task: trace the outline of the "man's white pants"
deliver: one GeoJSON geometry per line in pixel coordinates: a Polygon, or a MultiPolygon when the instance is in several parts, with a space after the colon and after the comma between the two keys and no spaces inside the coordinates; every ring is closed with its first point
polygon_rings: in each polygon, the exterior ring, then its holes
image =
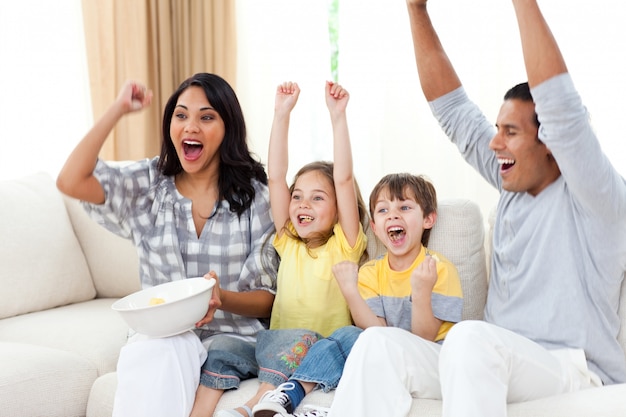
{"type": "Polygon", "coordinates": [[[584,352],[580,349],[568,349],[548,350],[536,343],[513,332],[482,321],[464,321],[455,325],[449,333],[443,345],[439,363],[443,398],[449,399],[443,403],[443,415],[459,417],[466,416],[499,417],[507,415],[507,403],[526,401],[602,385],[598,376],[588,370],[584,352]]]}
{"type": "Polygon", "coordinates": [[[201,367],[207,356],[206,349],[195,334],[190,331],[179,335],[166,338],[153,339],[140,335],[122,348],[117,367],[118,384],[114,402],[113,417],[188,417],[193,406],[201,372],[201,367]]]}
{"type": "Polygon", "coordinates": [[[361,334],[349,356],[331,408],[330,417],[357,415],[365,417],[405,417],[409,412],[413,398],[447,399],[443,402],[443,415],[447,417],[506,417],[506,402],[524,401],[600,385],[600,379],[587,369],[584,353],[580,350],[568,349],[550,351],[517,334],[482,321],[464,321],[455,325],[449,333],[443,346],[422,339],[404,330],[387,327],[371,327],[361,334]]]}

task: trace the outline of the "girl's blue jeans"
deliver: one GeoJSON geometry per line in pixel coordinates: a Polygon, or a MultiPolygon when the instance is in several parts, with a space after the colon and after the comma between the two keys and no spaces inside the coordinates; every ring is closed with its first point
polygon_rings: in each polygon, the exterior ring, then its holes
{"type": "Polygon", "coordinates": [[[347,326],[338,329],[327,338],[321,339],[312,347],[290,379],[306,382],[310,382],[317,383],[319,388],[326,392],[336,388],[341,377],[347,357],[358,337],[363,330],[354,326],[347,326]]]}
{"type": "Polygon", "coordinates": [[[300,364],[309,350],[322,337],[315,332],[302,329],[286,329],[284,330],[264,330],[258,333],[256,343],[249,342],[238,338],[225,335],[213,336],[213,340],[209,346],[207,358],[202,367],[200,383],[210,388],[224,390],[237,388],[242,380],[258,377],[260,382],[266,382],[276,386],[286,381],[300,364]]]}

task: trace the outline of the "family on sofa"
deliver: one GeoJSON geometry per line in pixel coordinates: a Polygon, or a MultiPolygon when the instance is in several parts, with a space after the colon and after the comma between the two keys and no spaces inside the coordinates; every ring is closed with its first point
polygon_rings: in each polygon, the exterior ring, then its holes
{"type": "Polygon", "coordinates": [[[135,333],[120,352],[113,416],[212,416],[224,392],[251,378],[259,378],[258,390],[244,403],[217,411],[218,416],[293,416],[302,399],[316,388],[336,390],[330,409],[315,408],[299,416],[408,416],[414,398],[443,399],[443,416],[506,416],[507,405],[626,381],[626,358],[618,340],[620,292],[626,266],[626,183],[602,152],[556,42],[535,0],[513,0],[528,80],[507,90],[494,126],[469,99],[440,42],[428,14],[426,0],[407,0],[417,67],[423,93],[441,127],[469,164],[500,192],[493,235],[488,296],[483,320],[462,320],[463,298],[458,271],[445,255],[428,249],[428,236],[437,219],[436,191],[426,178],[405,173],[385,176],[370,195],[369,217],[353,175],[346,111],[349,95],[342,85],[327,81],[324,89],[334,137],[334,163],[314,162],[302,168],[291,185],[286,184],[289,117],[299,96],[299,87],[290,81],[277,87],[267,172],[248,150],[242,111],[233,89],[217,74],[197,73],[183,82],[166,103],[163,115],[163,142],[160,156],[122,166],[98,160],[98,154],[116,123],[125,115],[151,105],[152,93],[140,83],[127,82],[112,105],[74,149],[58,176],[57,185],[64,194],[80,200],[92,217],[112,232],[131,240],[137,249],[142,287],[203,275],[217,279],[208,310],[195,331],[157,340],[135,333]],[[365,262],[368,227],[386,248],[386,256],[365,262]]]}

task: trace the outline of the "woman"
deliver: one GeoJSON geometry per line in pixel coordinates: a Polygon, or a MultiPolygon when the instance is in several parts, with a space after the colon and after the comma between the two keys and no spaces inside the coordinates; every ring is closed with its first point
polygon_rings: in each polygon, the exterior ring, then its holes
{"type": "Polygon", "coordinates": [[[184,81],[169,99],[164,110],[161,156],[121,166],[99,160],[98,155],[109,133],[125,114],[143,109],[151,103],[152,93],[139,83],[127,82],[112,105],[71,153],[57,179],[57,187],[67,195],[82,200],[87,211],[108,229],[133,241],[137,248],[140,262],[140,277],[143,288],[171,281],[197,276],[213,277],[217,280],[206,316],[198,323],[196,331],[161,339],[152,339],[135,334],[122,350],[118,364],[118,383],[113,416],[188,416],[192,407],[202,364],[210,353],[213,339],[228,337],[233,347],[231,354],[238,358],[237,346],[254,345],[256,333],[266,327],[264,318],[269,318],[275,291],[276,256],[271,246],[266,244],[274,229],[270,214],[266,174],[261,164],[252,157],[246,142],[246,130],[242,111],[235,93],[225,80],[215,74],[199,73],[184,81]]]}

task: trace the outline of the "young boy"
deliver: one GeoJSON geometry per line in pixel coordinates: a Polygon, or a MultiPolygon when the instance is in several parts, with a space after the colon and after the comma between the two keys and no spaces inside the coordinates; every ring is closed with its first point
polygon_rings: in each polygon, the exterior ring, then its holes
{"type": "MultiPolygon", "coordinates": [[[[434,351],[438,351],[449,329],[461,319],[463,303],[459,276],[455,266],[444,257],[427,249],[430,232],[437,218],[437,201],[434,186],[423,177],[406,174],[391,174],[382,178],[372,191],[370,198],[371,229],[387,249],[387,254],[365,264],[358,271],[358,266],[351,262],[341,262],[333,267],[333,273],[348,304],[356,327],[351,326],[338,329],[330,337],[321,340],[312,346],[299,367],[289,380],[263,396],[253,410],[253,417],[284,416],[315,417],[326,416],[326,410],[318,409],[295,415],[291,414],[307,393],[318,387],[326,392],[337,387],[348,354],[362,330],[370,327],[383,326],[398,327],[432,342],[434,351]]],[[[435,359],[433,365],[438,366],[435,359]]]]}

